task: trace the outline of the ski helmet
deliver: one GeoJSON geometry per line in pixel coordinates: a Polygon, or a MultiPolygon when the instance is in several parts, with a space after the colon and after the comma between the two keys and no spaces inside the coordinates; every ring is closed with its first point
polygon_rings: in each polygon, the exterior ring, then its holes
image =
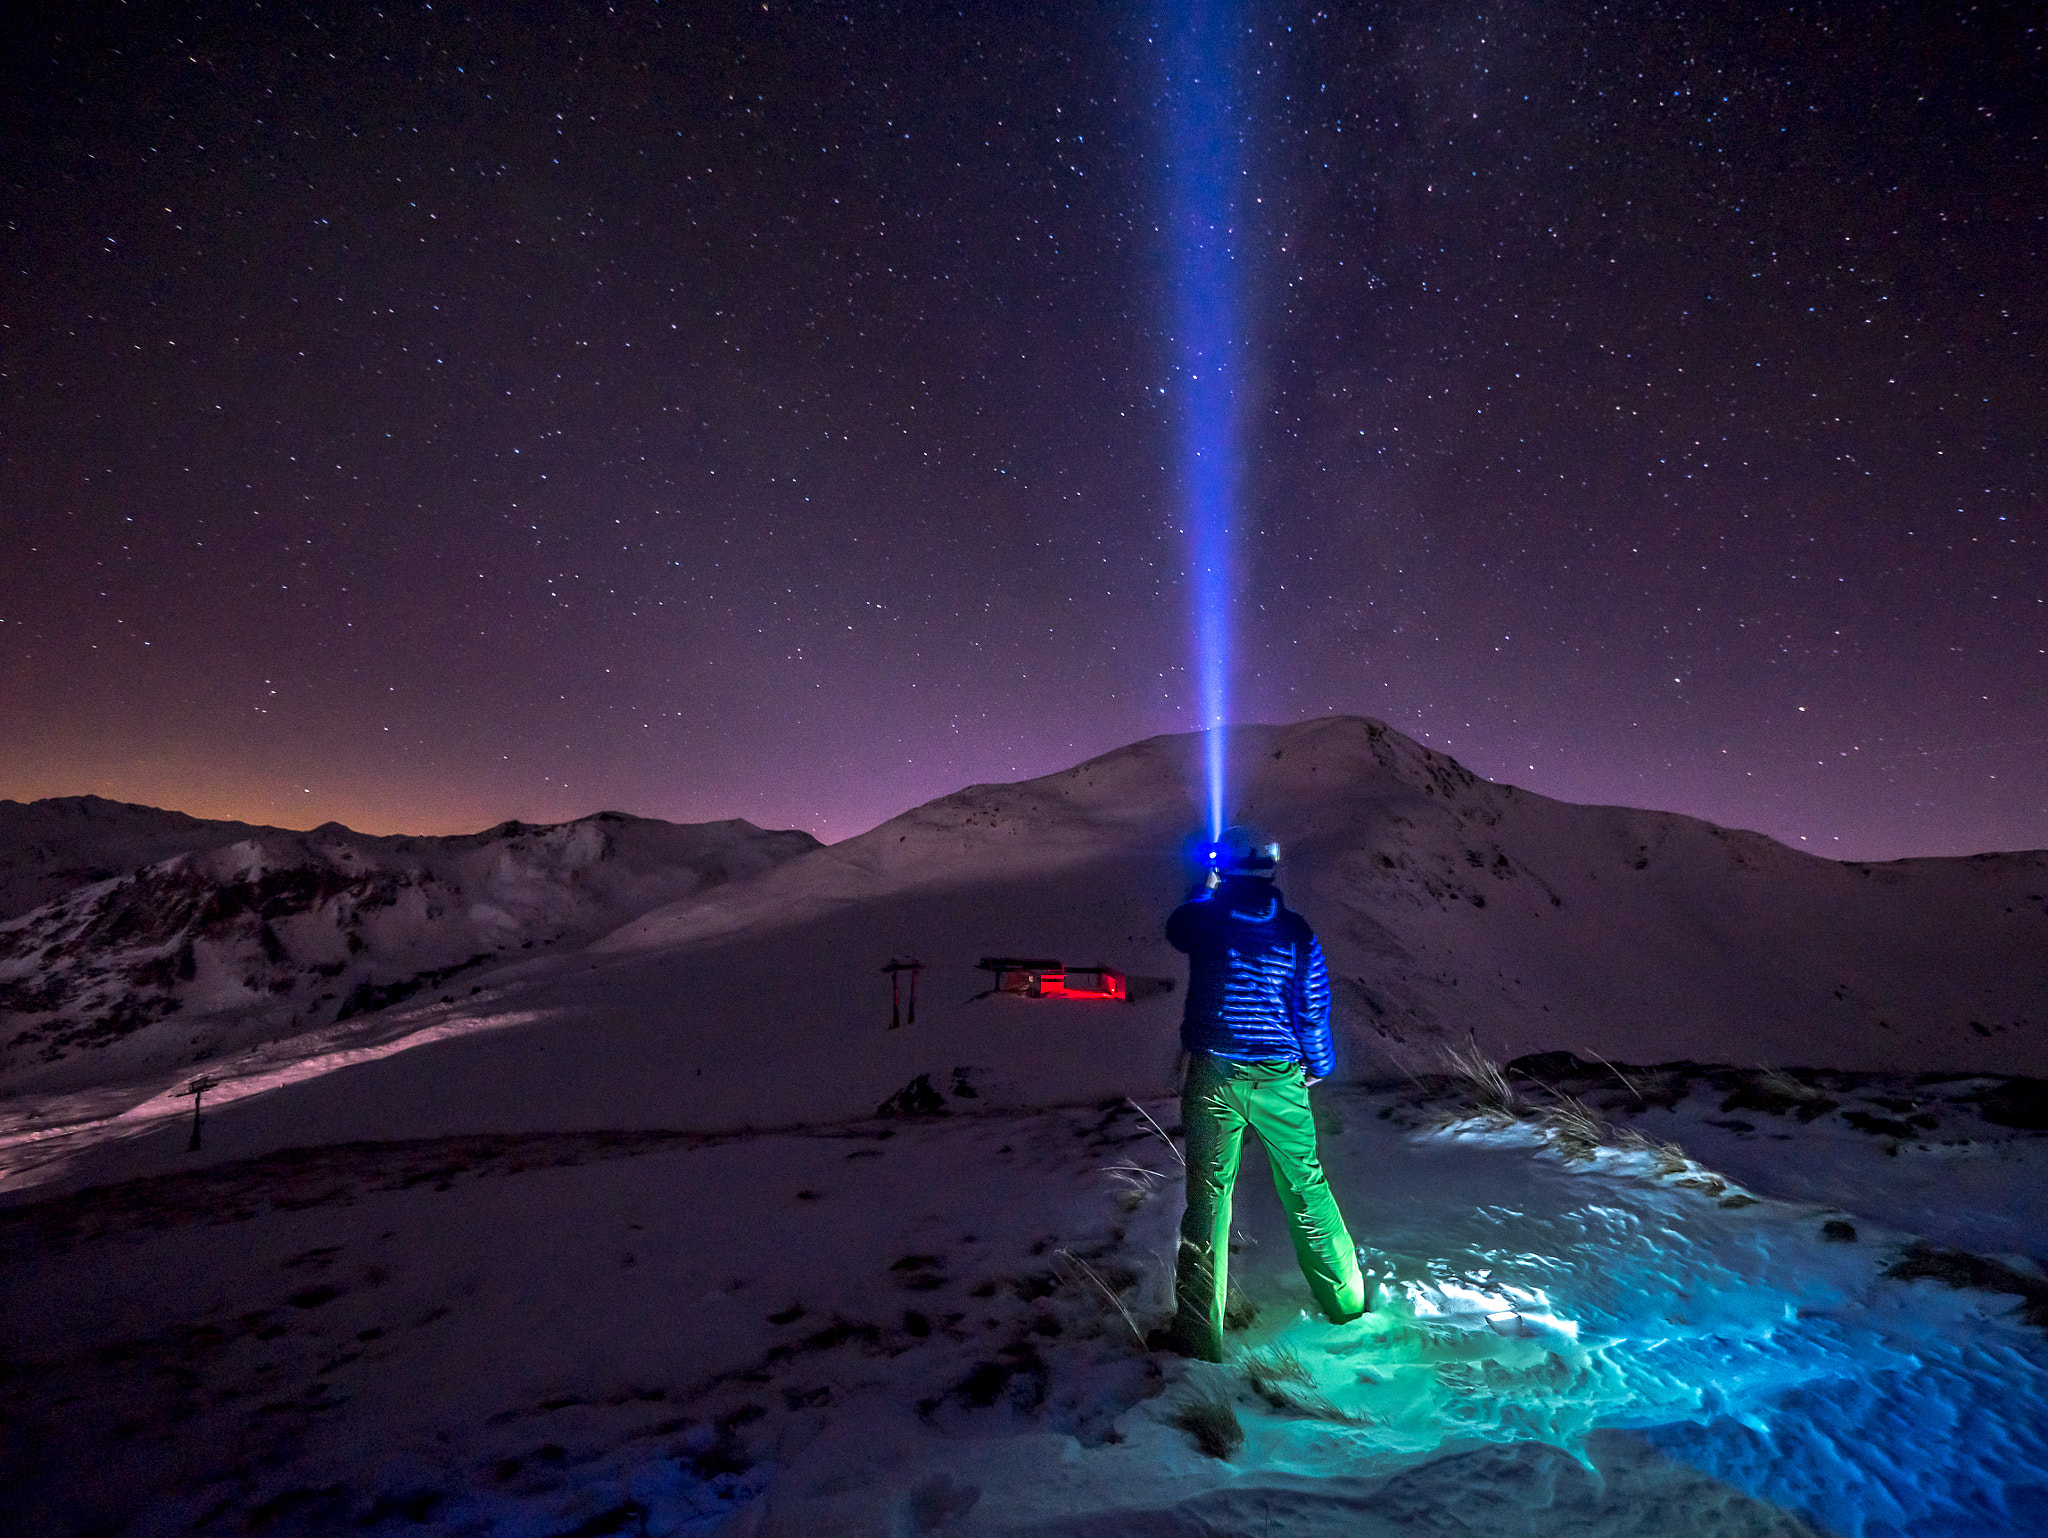
{"type": "Polygon", "coordinates": [[[1264,877],[1270,878],[1275,872],[1280,856],[1280,846],[1245,826],[1233,825],[1223,831],[1212,847],[1212,864],[1221,874],[1264,877]]]}

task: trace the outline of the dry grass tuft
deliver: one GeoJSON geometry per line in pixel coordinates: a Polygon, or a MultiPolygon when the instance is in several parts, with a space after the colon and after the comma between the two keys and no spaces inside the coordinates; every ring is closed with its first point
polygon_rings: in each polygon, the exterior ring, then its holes
{"type": "Polygon", "coordinates": [[[1361,1417],[1342,1411],[1321,1392],[1313,1375],[1296,1350],[1290,1347],[1277,1346],[1248,1356],[1243,1363],[1247,1378],[1255,1392],[1276,1410],[1290,1410],[1319,1419],[1358,1423],[1361,1417]]]}
{"type": "Polygon", "coordinates": [[[1680,1146],[1671,1142],[1652,1138],[1633,1128],[1620,1128],[1613,1131],[1614,1146],[1625,1152],[1638,1152],[1650,1154],[1656,1158],[1656,1174],[1661,1177],[1678,1175],[1694,1167],[1694,1163],[1680,1146]]]}
{"type": "Polygon", "coordinates": [[[1720,1199],[1729,1189],[1726,1180],[1712,1172],[1701,1169],[1698,1173],[1673,1179],[1671,1185],[1698,1191],[1711,1198],[1720,1199]]]}
{"type": "Polygon", "coordinates": [[[1155,1118],[1133,1099],[1127,1096],[1124,1101],[1131,1106],[1143,1120],[1147,1126],[1165,1145],[1184,1170],[1186,1166],[1186,1159],[1181,1149],[1155,1118]]]}
{"type": "Polygon", "coordinates": [[[1226,1460],[1246,1443],[1246,1435],[1226,1392],[1217,1387],[1199,1387],[1191,1390],[1173,1406],[1168,1423],[1189,1434],[1199,1451],[1220,1460],[1226,1460]]]}
{"type": "Polygon", "coordinates": [[[1613,1138],[1613,1129],[1599,1116],[1574,1097],[1553,1091],[1556,1103],[1539,1111],[1536,1118],[1539,1128],[1563,1157],[1570,1161],[1583,1162],[1592,1160],[1601,1147],[1613,1138]]]}
{"type": "Polygon", "coordinates": [[[1502,1065],[1489,1057],[1474,1042],[1465,1048],[1445,1047],[1442,1052],[1446,1066],[1456,1076],[1464,1080],[1468,1088],[1468,1098],[1477,1110],[1492,1120],[1503,1122],[1519,1119],[1522,1108],[1502,1065]]]}
{"type": "Polygon", "coordinates": [[[1110,1182],[1116,1189],[1116,1199],[1120,1208],[1127,1213],[1135,1211],[1173,1179],[1169,1176],[1145,1166],[1134,1164],[1107,1166],[1101,1171],[1109,1176],[1110,1182]]]}
{"type": "Polygon", "coordinates": [[[1506,1124],[1504,1119],[1491,1115],[1479,1117],[1470,1109],[1436,1111],[1426,1117],[1422,1124],[1427,1131],[1441,1133],[1467,1127],[1476,1119],[1482,1120],[1490,1127],[1497,1128],[1506,1124]]]}
{"type": "MultiPolygon", "coordinates": [[[[1467,1084],[1469,1110],[1440,1113],[1431,1121],[1434,1129],[1445,1130],[1471,1121],[1475,1114],[1497,1129],[1516,1124],[1533,1126],[1567,1162],[1591,1162],[1603,1147],[1653,1155],[1655,1175],[1731,1206],[1748,1205],[1754,1200],[1731,1188],[1726,1179],[1694,1161],[1675,1143],[1653,1139],[1630,1127],[1615,1127],[1574,1096],[1544,1086],[1554,1103],[1536,1108],[1518,1099],[1503,1067],[1485,1055],[1474,1042],[1466,1049],[1444,1048],[1442,1055],[1448,1067],[1467,1084]]],[[[1778,1070],[1759,1069],[1759,1084],[1770,1094],[1791,1101],[1829,1105],[1824,1093],[1778,1070]]],[[[1611,1070],[1642,1099],[1641,1091],[1618,1070],[1611,1070]]]]}
{"type": "Polygon", "coordinates": [[[1094,1288],[1108,1301],[1125,1322],[1142,1350],[1145,1343],[1144,1333],[1117,1293],[1086,1261],[1069,1250],[1063,1248],[1055,1251],[1056,1266],[1064,1266],[1093,1284],[1094,1288]]]}
{"type": "Polygon", "coordinates": [[[1759,1065],[1757,1083],[1772,1095],[1788,1101],[1808,1103],[1820,1101],[1828,1098],[1823,1091],[1801,1082],[1781,1070],[1759,1065]]]}
{"type": "Polygon", "coordinates": [[[1230,1331],[1239,1331],[1247,1328],[1256,1321],[1259,1311],[1257,1303],[1233,1280],[1226,1285],[1225,1314],[1225,1330],[1230,1331]]]}
{"type": "Polygon", "coordinates": [[[1638,1085],[1610,1061],[1589,1049],[1580,1049],[1586,1052],[1590,1059],[1598,1062],[1608,1069],[1635,1097],[1639,1105],[1648,1105],[1647,1099],[1638,1085]]]}
{"type": "Polygon", "coordinates": [[[1244,1364],[1247,1376],[1255,1390],[1268,1398],[1278,1389],[1311,1390],[1315,1387],[1314,1377],[1295,1348],[1284,1346],[1276,1346],[1246,1357],[1244,1364]]]}

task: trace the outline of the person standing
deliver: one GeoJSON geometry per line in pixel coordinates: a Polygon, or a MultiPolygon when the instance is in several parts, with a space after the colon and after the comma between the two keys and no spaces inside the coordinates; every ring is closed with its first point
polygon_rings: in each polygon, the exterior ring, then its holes
{"type": "Polygon", "coordinates": [[[1362,1316],[1369,1301],[1354,1247],[1321,1165],[1308,1088],[1334,1072],[1328,972],[1320,945],[1304,918],[1288,908],[1274,882],[1280,847],[1235,826],[1219,838],[1214,871],[1167,920],[1166,938],[1190,960],[1181,1042],[1188,1059],[1181,1106],[1186,1150],[1186,1198],[1176,1270],[1175,1318],[1148,1343],[1209,1361],[1222,1361],[1233,1191],[1245,1129],[1255,1131],[1265,1148],[1302,1272],[1326,1318],[1341,1324],[1362,1316]]]}

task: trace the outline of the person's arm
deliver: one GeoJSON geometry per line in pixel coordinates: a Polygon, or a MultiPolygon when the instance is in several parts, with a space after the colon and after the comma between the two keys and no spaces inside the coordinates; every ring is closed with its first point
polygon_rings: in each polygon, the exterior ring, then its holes
{"type": "Polygon", "coordinates": [[[1202,918],[1212,900],[1209,889],[1199,885],[1190,895],[1170,916],[1165,927],[1165,937],[1174,948],[1184,953],[1189,952],[1193,947],[1202,918]]]}
{"type": "Polygon", "coordinates": [[[1331,1028],[1331,989],[1326,961],[1320,944],[1311,933],[1307,938],[1305,954],[1299,972],[1296,1031],[1302,1050],[1306,1079],[1311,1084],[1332,1076],[1335,1067],[1333,1038],[1331,1028]]]}

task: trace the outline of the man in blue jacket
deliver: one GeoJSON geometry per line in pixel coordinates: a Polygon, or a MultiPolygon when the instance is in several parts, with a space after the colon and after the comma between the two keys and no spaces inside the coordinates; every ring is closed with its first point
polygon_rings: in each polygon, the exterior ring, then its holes
{"type": "Polygon", "coordinates": [[[1176,1275],[1176,1316],[1155,1343],[1204,1360],[1221,1361],[1228,1273],[1232,1196],[1245,1128],[1255,1131],[1265,1146],[1300,1266],[1324,1315],[1339,1324],[1361,1316],[1368,1302],[1355,1250],[1321,1167],[1307,1088],[1334,1072],[1329,979],[1321,947],[1304,919],[1287,907],[1273,881],[1280,850],[1242,828],[1230,828],[1219,841],[1216,879],[1198,888],[1167,920],[1167,940],[1189,956],[1190,977],[1181,1034],[1189,1062],[1182,1098],[1188,1184],[1176,1275]]]}

